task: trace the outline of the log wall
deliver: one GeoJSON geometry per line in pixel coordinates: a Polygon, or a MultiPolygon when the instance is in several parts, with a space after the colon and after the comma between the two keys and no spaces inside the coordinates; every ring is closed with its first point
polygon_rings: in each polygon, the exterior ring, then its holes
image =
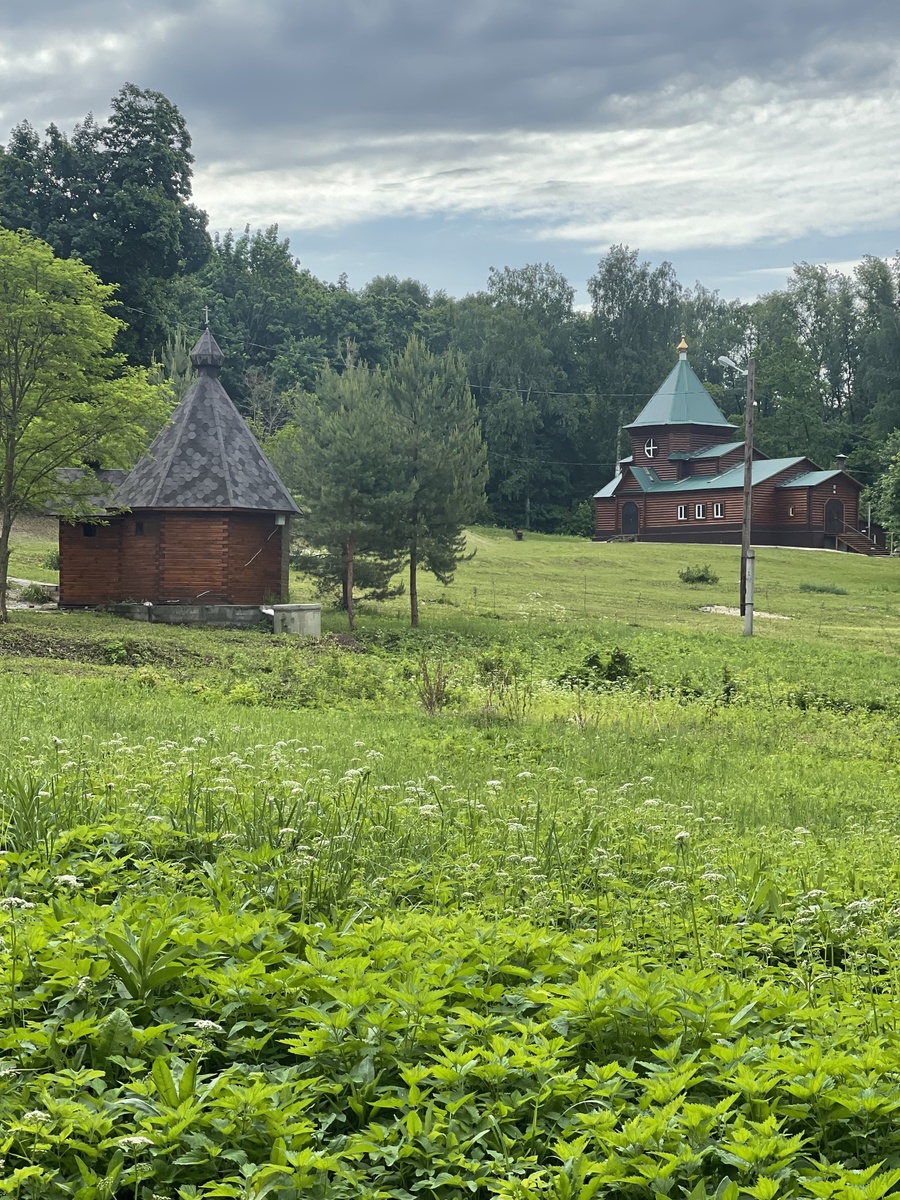
{"type": "Polygon", "coordinates": [[[279,603],[283,596],[282,573],[282,533],[288,527],[276,525],[274,514],[230,514],[228,529],[227,589],[230,602],[248,604],[268,602],[279,603]]]}
{"type": "Polygon", "coordinates": [[[60,606],[104,603],[114,597],[118,589],[120,533],[119,522],[115,520],[106,525],[68,524],[60,521],[59,534],[60,572],[60,606]],[[95,530],[92,536],[86,536],[85,531],[95,530]]]}
{"type": "Polygon", "coordinates": [[[60,524],[60,605],[65,606],[94,606],[123,600],[150,601],[155,604],[186,602],[259,604],[287,599],[287,526],[277,526],[275,514],[222,511],[201,512],[136,511],[126,516],[109,519],[109,524],[95,526],[93,536],[84,536],[85,525],[60,524]]]}

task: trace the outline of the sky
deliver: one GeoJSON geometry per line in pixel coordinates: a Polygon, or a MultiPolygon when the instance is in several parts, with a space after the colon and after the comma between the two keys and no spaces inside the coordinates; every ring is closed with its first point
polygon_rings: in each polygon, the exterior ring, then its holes
{"type": "Polygon", "coordinates": [[[0,20],[0,138],[23,119],[42,131],[51,120],[67,131],[90,111],[100,120],[123,82],[161,91],[181,109],[193,137],[195,201],[209,213],[211,230],[277,225],[301,263],[326,280],[346,273],[353,288],[380,274],[411,276],[457,296],[484,287],[489,268],[549,261],[568,277],[583,304],[587,280],[610,245],[624,242],[655,264],[667,258],[687,286],[698,281],[726,296],[746,299],[784,285],[793,264],[809,260],[849,271],[865,253],[892,257],[900,247],[900,5],[894,0],[468,0],[34,0],[4,5],[0,20]]]}

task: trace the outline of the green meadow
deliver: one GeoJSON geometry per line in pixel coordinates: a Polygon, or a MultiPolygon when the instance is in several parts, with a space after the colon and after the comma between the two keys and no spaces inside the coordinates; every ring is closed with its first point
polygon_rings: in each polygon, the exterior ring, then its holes
{"type": "MultiPolygon", "coordinates": [[[[740,617],[701,609],[736,604],[738,549],[617,544],[476,529],[453,586],[425,585],[420,628],[410,630],[403,600],[362,606],[352,639],[340,613],[326,608],[322,641],[130,623],[90,613],[14,610],[0,648],[0,1195],[57,1200],[331,1197],[550,1200],[675,1198],[878,1197],[900,1191],[900,696],[900,561],[777,549],[758,550],[756,636],[744,640],[740,617]],[[685,586],[677,572],[707,563],[720,582],[685,586]]],[[[11,575],[52,582],[47,532],[35,527],[15,540],[11,575]]],[[[313,599],[307,580],[295,578],[294,599],[313,599]]]]}

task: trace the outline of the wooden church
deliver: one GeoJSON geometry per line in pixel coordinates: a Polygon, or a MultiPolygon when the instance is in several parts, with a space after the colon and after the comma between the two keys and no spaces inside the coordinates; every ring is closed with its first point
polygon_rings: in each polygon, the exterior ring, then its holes
{"type": "MultiPolygon", "coordinates": [[[[737,430],[723,415],[687,361],[687,345],[682,338],[677,364],[627,430],[633,453],[620,460],[616,476],[595,494],[595,540],[630,537],[653,541],[681,542],[740,543],[743,514],[744,440],[737,440],[737,430]]],[[[840,467],[823,470],[805,457],[770,458],[754,446],[752,468],[752,541],[758,545],[802,546],[884,553],[859,529],[859,496],[863,486],[840,467]]]]}
{"type": "Polygon", "coordinates": [[[288,600],[289,520],[300,511],[218,378],[225,357],[207,328],[190,353],[197,377],[144,457],[131,471],[105,471],[97,473],[109,490],[99,521],[60,522],[60,607],[96,606],[126,600],[148,601],[153,604],[186,603],[254,605],[288,600]]]}

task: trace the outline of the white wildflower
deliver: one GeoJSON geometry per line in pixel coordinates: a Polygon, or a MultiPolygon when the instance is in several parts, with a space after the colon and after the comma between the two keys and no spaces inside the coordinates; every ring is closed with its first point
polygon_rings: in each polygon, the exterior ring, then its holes
{"type": "Polygon", "coordinates": [[[0,899],[0,908],[9,911],[19,910],[20,911],[34,909],[34,904],[16,896],[11,896],[0,899]]]}
{"type": "Polygon", "coordinates": [[[224,1033],[223,1027],[216,1022],[209,1020],[201,1019],[193,1022],[193,1027],[200,1032],[215,1033],[224,1033]]]}
{"type": "Polygon", "coordinates": [[[69,874],[65,874],[54,877],[54,881],[56,885],[74,888],[81,888],[83,885],[76,876],[69,874]]]}

